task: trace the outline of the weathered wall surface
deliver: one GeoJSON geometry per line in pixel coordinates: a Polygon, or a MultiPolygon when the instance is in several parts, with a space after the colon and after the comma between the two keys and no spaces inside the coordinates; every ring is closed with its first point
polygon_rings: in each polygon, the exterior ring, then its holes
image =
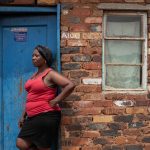
{"type": "MultiPolygon", "coordinates": [[[[139,7],[142,6],[149,5],[150,0],[59,0],[16,0],[15,2],[11,2],[10,4],[45,5],[53,5],[59,2],[61,3],[61,53],[62,71],[64,75],[72,80],[76,85],[74,92],[64,101],[62,103],[63,108],[62,129],[62,149],[65,150],[150,150],[150,103],[149,99],[150,97],[147,92],[106,92],[102,91],[102,38],[102,25],[104,10],[97,7],[102,3],[112,3],[112,5],[117,3],[132,5],[137,3],[139,7]]],[[[150,50],[148,56],[148,82],[150,75],[150,50]]],[[[148,15],[148,30],[150,33],[150,10],[145,10],[148,15]]],[[[150,41],[148,41],[148,47],[150,47],[150,41]]],[[[134,12],[136,12],[135,7],[134,8],[134,12]]]]}

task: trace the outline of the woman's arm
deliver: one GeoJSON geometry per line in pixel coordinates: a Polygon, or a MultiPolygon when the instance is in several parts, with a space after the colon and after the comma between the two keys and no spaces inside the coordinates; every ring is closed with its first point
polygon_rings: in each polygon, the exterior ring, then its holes
{"type": "Polygon", "coordinates": [[[55,105],[60,101],[65,99],[68,95],[70,95],[73,90],[74,90],[75,86],[70,80],[60,74],[55,71],[51,70],[53,71],[50,71],[50,72],[47,77],[48,77],[50,83],[51,82],[52,82],[57,85],[61,87],[62,87],[62,91],[61,92],[55,99],[50,101],[50,105],[53,107],[55,105]]]}

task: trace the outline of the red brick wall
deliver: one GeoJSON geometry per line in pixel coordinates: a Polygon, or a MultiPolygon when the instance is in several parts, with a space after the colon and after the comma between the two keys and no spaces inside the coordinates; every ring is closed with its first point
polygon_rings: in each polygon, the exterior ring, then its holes
{"type": "Polygon", "coordinates": [[[68,0],[61,0],[62,5],[61,14],[61,52],[62,68],[64,75],[70,78],[76,85],[76,87],[72,95],[66,99],[63,103],[62,135],[62,142],[63,150],[135,150],[146,150],[150,149],[150,113],[149,104],[150,102],[146,93],[142,94],[137,92],[131,93],[132,92],[124,93],[104,93],[101,88],[102,69],[102,24],[103,10],[99,10],[96,5],[102,2],[110,2],[133,4],[137,3],[142,5],[149,1],[139,0],[68,0]],[[123,107],[121,107],[117,104],[117,100],[119,102],[123,101],[123,107]],[[94,84],[91,84],[93,80],[95,81],[94,84]]]}
{"type": "MultiPolygon", "coordinates": [[[[113,92],[111,93],[104,93],[101,88],[102,72],[102,30],[103,10],[97,9],[97,4],[104,2],[107,3],[122,3],[133,4],[137,3],[143,5],[150,3],[150,0],[60,0],[61,6],[61,51],[62,71],[64,75],[72,80],[76,85],[74,92],[62,102],[63,109],[62,128],[62,149],[65,150],[150,150],[150,102],[149,100],[150,96],[146,93],[132,92],[124,93],[113,92]],[[122,106],[120,106],[123,101],[122,106]]],[[[39,5],[53,5],[59,1],[41,0],[37,0],[39,5]]],[[[149,54],[148,57],[148,79],[150,76],[150,67],[149,54]]],[[[150,33],[150,18],[148,19],[148,30],[150,33]]],[[[150,11],[147,11],[149,17],[150,17],[150,11]]],[[[148,41],[148,47],[150,47],[150,41],[148,41]]]]}

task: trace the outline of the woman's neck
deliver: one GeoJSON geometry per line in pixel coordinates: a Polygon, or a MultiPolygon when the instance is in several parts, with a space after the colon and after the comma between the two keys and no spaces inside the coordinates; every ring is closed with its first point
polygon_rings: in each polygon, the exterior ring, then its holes
{"type": "Polygon", "coordinates": [[[38,67],[38,69],[37,73],[41,73],[47,69],[49,67],[47,66],[40,66],[42,67],[38,67]]]}

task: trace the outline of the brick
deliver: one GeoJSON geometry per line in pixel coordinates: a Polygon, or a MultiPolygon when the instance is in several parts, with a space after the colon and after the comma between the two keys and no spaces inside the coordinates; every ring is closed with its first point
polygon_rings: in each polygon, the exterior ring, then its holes
{"type": "Polygon", "coordinates": [[[99,16],[97,17],[101,16],[102,18],[103,14],[103,10],[98,10],[94,9],[93,12],[92,16],[99,16]]]}
{"type": "Polygon", "coordinates": [[[125,144],[129,141],[128,140],[126,137],[122,136],[117,136],[119,137],[115,137],[114,141],[116,145],[117,144],[118,145],[125,144]]]}
{"type": "Polygon", "coordinates": [[[93,116],[93,122],[96,122],[94,123],[98,122],[97,123],[100,122],[106,123],[113,122],[113,116],[106,116],[108,115],[102,116],[97,116],[99,115],[95,116],[97,115],[93,116]]]}
{"type": "Polygon", "coordinates": [[[125,150],[143,150],[143,146],[141,145],[126,145],[125,148],[125,150]]]}
{"type": "Polygon", "coordinates": [[[72,117],[72,123],[75,124],[73,123],[82,124],[88,124],[92,123],[92,118],[93,120],[92,116],[75,116],[77,117],[72,117]]]}
{"type": "Polygon", "coordinates": [[[89,72],[85,71],[77,70],[79,71],[71,71],[70,73],[70,77],[73,78],[78,78],[85,77],[89,76],[89,72]]]}
{"type": "Polygon", "coordinates": [[[88,8],[75,8],[71,11],[71,15],[76,16],[85,17],[90,16],[91,12],[92,11],[88,8]]]}
{"type": "Polygon", "coordinates": [[[80,17],[71,16],[69,17],[68,18],[69,23],[74,24],[79,24],[81,21],[80,17]]]}
{"type": "Polygon", "coordinates": [[[102,70],[88,70],[89,72],[89,77],[95,78],[99,78],[102,79],[102,70]]]}
{"type": "Polygon", "coordinates": [[[100,78],[84,78],[83,80],[82,78],[82,83],[88,85],[101,85],[102,81],[102,79],[100,78]]]}
{"type": "MultiPolygon", "coordinates": [[[[82,48],[81,51],[81,53],[85,54],[96,54],[100,55],[102,52],[102,48],[101,47],[97,47],[89,48],[85,47],[87,48],[82,48]]],[[[93,56],[94,55],[92,55],[92,56],[93,56]]]]}
{"type": "Polygon", "coordinates": [[[75,92],[71,93],[67,98],[66,96],[65,101],[77,101],[81,100],[81,95],[82,97],[83,93],[78,92],[75,92]]]}
{"type": "Polygon", "coordinates": [[[67,32],[68,31],[68,27],[66,26],[61,26],[61,31],[63,31],[67,32]]]}
{"type": "Polygon", "coordinates": [[[132,135],[133,136],[127,136],[128,142],[127,140],[127,144],[137,144],[137,137],[132,135]]]}
{"type": "Polygon", "coordinates": [[[126,113],[129,114],[147,114],[148,113],[146,108],[142,108],[140,107],[141,108],[137,107],[138,108],[134,107],[132,108],[126,108],[126,113]]]}
{"type": "Polygon", "coordinates": [[[79,146],[62,146],[62,149],[65,150],[80,150],[82,148],[79,146]]]}
{"type": "Polygon", "coordinates": [[[146,136],[148,137],[144,137],[142,140],[142,142],[146,143],[150,143],[150,136],[146,136]]]}
{"type": "Polygon", "coordinates": [[[63,10],[62,8],[61,13],[63,15],[68,15],[69,14],[69,10],[64,10],[66,9],[63,10]]]}
{"type": "Polygon", "coordinates": [[[67,43],[68,46],[87,46],[88,44],[86,40],[68,40],[67,43]]]}
{"type": "Polygon", "coordinates": [[[80,33],[78,32],[62,32],[61,34],[61,38],[64,39],[80,39],[80,33]]]}
{"type": "Polygon", "coordinates": [[[82,98],[82,99],[89,100],[104,100],[104,98],[102,94],[100,93],[92,92],[94,93],[87,94],[85,93],[83,97],[82,98]]]}
{"type": "Polygon", "coordinates": [[[78,63],[63,63],[62,65],[62,69],[66,70],[70,70],[79,69],[81,68],[81,65],[78,63]]]}
{"type": "Polygon", "coordinates": [[[82,138],[78,137],[80,138],[73,138],[72,140],[72,144],[74,145],[78,145],[76,146],[81,145],[90,145],[91,143],[91,139],[89,138],[82,138]]]}
{"type": "Polygon", "coordinates": [[[145,144],[145,150],[150,150],[150,144],[145,144]]]}
{"type": "Polygon", "coordinates": [[[113,102],[110,100],[111,101],[107,100],[108,101],[104,100],[96,100],[93,102],[93,106],[96,107],[112,107],[113,106],[113,102]]]}
{"type": "Polygon", "coordinates": [[[150,0],[144,0],[147,1],[145,2],[149,4],[150,2],[150,0]]]}
{"type": "Polygon", "coordinates": [[[70,131],[69,133],[69,137],[73,138],[74,137],[81,137],[82,132],[80,131],[70,131]]]}
{"type": "Polygon", "coordinates": [[[89,108],[78,108],[76,113],[74,114],[79,115],[99,115],[101,112],[101,108],[99,107],[91,107],[89,108]]]}
{"type": "Polygon", "coordinates": [[[69,71],[64,70],[63,72],[62,70],[62,75],[68,78],[69,76],[69,71]]]}
{"type": "Polygon", "coordinates": [[[130,107],[135,105],[135,101],[129,100],[117,100],[113,101],[114,104],[119,107],[130,107]]]}
{"type": "Polygon", "coordinates": [[[73,103],[72,105],[73,102],[67,101],[62,101],[61,104],[64,109],[67,108],[72,108],[73,103]]]}
{"type": "Polygon", "coordinates": [[[74,4],[72,3],[62,3],[61,6],[61,11],[64,10],[72,10],[74,6],[74,4]]]}
{"type": "Polygon", "coordinates": [[[122,150],[124,149],[120,146],[116,145],[112,145],[108,146],[104,146],[103,149],[104,150],[122,150]]]}
{"type": "Polygon", "coordinates": [[[104,108],[102,111],[103,114],[108,115],[114,115],[123,114],[124,113],[124,109],[110,108],[104,108]]]}
{"type": "Polygon", "coordinates": [[[41,4],[44,5],[42,4],[49,5],[54,5],[58,3],[58,0],[37,0],[37,4],[41,4]]]}
{"type": "Polygon", "coordinates": [[[79,0],[60,0],[61,3],[75,3],[79,2],[79,0]]]}
{"type": "Polygon", "coordinates": [[[90,31],[90,29],[88,25],[84,24],[74,24],[70,26],[70,31],[77,32],[85,32],[90,31]]]}
{"type": "Polygon", "coordinates": [[[85,129],[85,127],[80,124],[74,123],[75,124],[66,125],[65,127],[67,131],[78,131],[79,130],[80,131],[85,129]]]}
{"type": "Polygon", "coordinates": [[[90,32],[88,33],[82,33],[82,39],[89,39],[94,40],[92,39],[97,40],[102,38],[102,34],[97,32],[90,32]]]}
{"type": "Polygon", "coordinates": [[[107,139],[103,138],[95,138],[94,137],[93,142],[96,146],[98,144],[105,145],[109,143],[109,141],[107,139]]]}
{"type": "Polygon", "coordinates": [[[144,127],[143,129],[142,127],[142,132],[145,134],[150,134],[150,128],[148,127],[144,127]]]}
{"type": "Polygon", "coordinates": [[[95,32],[102,32],[102,27],[100,25],[96,25],[92,24],[90,28],[90,31],[95,32]]]}
{"type": "Polygon", "coordinates": [[[93,101],[78,101],[77,103],[77,101],[73,103],[74,107],[85,108],[89,107],[93,107],[93,101]]]}
{"type": "Polygon", "coordinates": [[[136,114],[136,118],[140,121],[150,121],[150,116],[148,115],[140,114],[136,114]]]}
{"type": "Polygon", "coordinates": [[[101,130],[101,135],[104,136],[120,136],[122,134],[120,133],[116,130],[103,130],[102,132],[101,130]]]}
{"type": "Polygon", "coordinates": [[[61,125],[68,125],[72,123],[72,121],[71,117],[65,116],[63,116],[62,119],[61,123],[63,124],[61,125]]]}
{"type": "Polygon", "coordinates": [[[84,62],[82,68],[85,69],[90,70],[101,69],[101,63],[93,62],[86,62],[85,64],[84,62]]]}
{"type": "Polygon", "coordinates": [[[93,55],[92,61],[95,62],[102,62],[102,56],[98,55],[93,55]]]}
{"type": "Polygon", "coordinates": [[[107,127],[108,126],[104,123],[91,123],[93,124],[88,124],[87,126],[88,130],[105,130],[107,127]]]}
{"type": "Polygon", "coordinates": [[[62,146],[67,146],[67,147],[72,145],[72,142],[70,138],[65,138],[64,140],[64,137],[61,141],[62,146]]]}
{"type": "Polygon", "coordinates": [[[127,116],[123,115],[117,115],[119,116],[115,116],[114,119],[116,122],[122,122],[127,123],[125,122],[129,123],[132,122],[133,118],[133,115],[125,115],[127,116]]]}
{"type": "Polygon", "coordinates": [[[135,104],[135,106],[150,106],[150,101],[148,100],[137,100],[135,104]]]}
{"type": "Polygon", "coordinates": [[[65,40],[61,40],[60,42],[60,46],[63,47],[65,47],[67,45],[67,41],[65,40]]]}
{"type": "Polygon", "coordinates": [[[101,47],[102,45],[102,40],[100,39],[96,40],[91,40],[89,41],[89,45],[92,47],[101,47]]]}
{"type": "Polygon", "coordinates": [[[109,128],[115,130],[120,130],[128,128],[126,127],[128,126],[124,123],[109,123],[108,126],[109,128]]]}
{"type": "Polygon", "coordinates": [[[138,129],[127,129],[123,130],[123,135],[126,136],[126,135],[129,136],[134,136],[132,135],[137,136],[141,136],[140,130],[138,129]]]}
{"type": "Polygon", "coordinates": [[[80,48],[78,47],[68,47],[66,48],[61,48],[61,53],[64,54],[69,54],[72,53],[70,54],[79,53],[80,52],[80,48]]]}
{"type": "Polygon", "coordinates": [[[94,145],[92,146],[84,146],[83,145],[82,150],[102,150],[102,147],[99,145],[94,145]]]}
{"type": "Polygon", "coordinates": [[[99,131],[84,131],[82,137],[89,138],[99,137],[100,135],[99,131]]]}
{"type": "Polygon", "coordinates": [[[70,62],[71,60],[71,55],[65,54],[61,56],[61,62],[70,62]]]}
{"type": "Polygon", "coordinates": [[[129,128],[139,128],[144,127],[144,123],[142,122],[136,122],[132,123],[129,123],[128,127],[129,125],[129,128]]]}
{"type": "Polygon", "coordinates": [[[79,62],[87,62],[91,61],[91,56],[89,55],[74,55],[76,56],[72,56],[72,61],[79,62]]]}
{"type": "Polygon", "coordinates": [[[89,17],[85,18],[85,23],[91,23],[89,24],[96,23],[102,23],[102,17],[89,17]]]}
{"type": "Polygon", "coordinates": [[[78,92],[85,92],[83,93],[96,92],[101,91],[101,89],[100,91],[101,87],[96,85],[78,85],[77,87],[76,85],[75,91],[78,92]]]}
{"type": "Polygon", "coordinates": [[[61,18],[61,25],[65,26],[69,26],[75,24],[79,24],[81,21],[82,20],[78,17],[65,15],[62,15],[61,18]]]}
{"type": "Polygon", "coordinates": [[[69,116],[73,116],[75,114],[75,110],[69,108],[67,109],[62,109],[62,115],[69,116]]]}

